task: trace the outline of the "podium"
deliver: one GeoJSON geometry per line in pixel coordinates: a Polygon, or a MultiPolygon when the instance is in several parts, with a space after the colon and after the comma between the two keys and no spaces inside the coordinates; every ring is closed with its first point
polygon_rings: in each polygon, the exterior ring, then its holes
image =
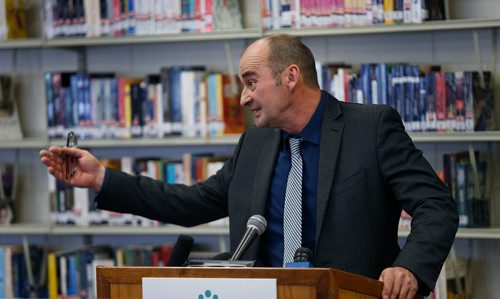
{"type": "Polygon", "coordinates": [[[327,268],[219,268],[179,267],[118,267],[98,266],[96,270],[97,290],[97,298],[142,298],[142,277],[186,278],[274,278],[277,282],[277,299],[335,299],[354,298],[359,299],[380,298],[383,286],[381,282],[373,279],[339,270],[327,268]]]}

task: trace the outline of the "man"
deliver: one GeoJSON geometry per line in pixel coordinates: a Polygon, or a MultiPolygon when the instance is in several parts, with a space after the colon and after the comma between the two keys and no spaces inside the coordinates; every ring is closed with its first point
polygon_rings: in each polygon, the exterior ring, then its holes
{"type": "Polygon", "coordinates": [[[247,218],[256,214],[264,215],[268,222],[268,230],[248,250],[243,259],[258,259],[263,265],[280,266],[287,260],[287,234],[296,216],[288,218],[286,210],[293,196],[287,192],[292,171],[300,167],[299,199],[301,203],[301,228],[299,245],[310,248],[315,253],[316,267],[333,267],[379,279],[384,282],[383,298],[413,298],[418,290],[420,294],[427,294],[433,287],[454,239],[458,224],[456,207],[449,193],[405,132],[398,113],[394,109],[380,105],[359,105],[340,102],[319,89],[313,56],[310,50],[296,38],[288,35],[271,35],[258,40],[249,46],[241,56],[239,75],[244,87],[240,102],[254,113],[256,127],[247,130],[241,137],[232,157],[217,174],[194,186],[170,185],[143,177],[130,176],[112,169],[105,169],[87,152],[79,149],[52,147],[40,153],[42,161],[57,178],[64,179],[64,154],[77,159],[78,169],[66,182],[75,186],[92,188],[99,193],[96,199],[98,208],[137,214],[162,221],[187,226],[197,225],[230,215],[231,250],[235,249],[245,230],[247,218]],[[401,207],[413,216],[412,229],[403,248],[399,249],[397,231],[401,207]],[[289,140],[297,140],[300,158],[291,158],[289,140]]]}

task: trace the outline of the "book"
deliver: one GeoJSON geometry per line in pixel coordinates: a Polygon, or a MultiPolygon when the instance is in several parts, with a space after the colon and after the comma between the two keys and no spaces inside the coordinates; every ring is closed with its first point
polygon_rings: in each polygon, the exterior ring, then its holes
{"type": "Polygon", "coordinates": [[[14,79],[10,76],[0,75],[0,140],[19,140],[23,138],[19,116],[18,105],[15,92],[15,84],[14,79]]]}
{"type": "Polygon", "coordinates": [[[472,80],[474,117],[475,131],[486,131],[495,130],[496,128],[495,116],[494,93],[492,89],[492,76],[491,72],[473,72],[473,76],[472,80]]]}
{"type": "Polygon", "coordinates": [[[15,200],[17,196],[17,186],[18,182],[17,167],[15,164],[5,163],[0,163],[0,224],[10,224],[14,222],[14,206],[15,200]]]}
{"type": "Polygon", "coordinates": [[[27,1],[23,0],[4,0],[7,32],[7,39],[28,38],[27,29],[27,19],[26,17],[27,1]]]}

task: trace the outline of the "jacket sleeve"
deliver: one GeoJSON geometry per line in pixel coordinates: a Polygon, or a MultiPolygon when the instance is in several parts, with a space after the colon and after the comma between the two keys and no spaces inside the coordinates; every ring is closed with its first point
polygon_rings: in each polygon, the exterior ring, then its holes
{"type": "Polygon", "coordinates": [[[388,107],[382,111],[377,127],[377,138],[378,160],[384,182],[394,196],[392,200],[397,200],[403,209],[412,216],[411,231],[401,252],[394,262],[392,266],[401,266],[411,271],[426,288],[425,292],[433,289],[443,264],[453,243],[458,226],[458,212],[454,201],[448,189],[437,176],[435,172],[423,156],[421,151],[415,148],[410,138],[406,133],[397,111],[388,107]]]}
{"type": "Polygon", "coordinates": [[[109,168],[106,169],[107,181],[95,199],[97,203],[97,208],[124,213],[129,213],[164,222],[185,226],[194,226],[228,216],[227,192],[237,162],[239,150],[245,135],[243,135],[235,149],[234,154],[218,172],[203,182],[188,186],[180,184],[170,184],[143,176],[133,176],[120,171],[109,168]]]}

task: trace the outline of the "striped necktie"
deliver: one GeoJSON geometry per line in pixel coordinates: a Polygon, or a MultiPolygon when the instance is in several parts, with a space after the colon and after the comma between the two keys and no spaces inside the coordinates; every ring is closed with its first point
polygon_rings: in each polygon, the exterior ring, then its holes
{"type": "Polygon", "coordinates": [[[293,262],[295,251],[301,246],[302,236],[302,177],[303,163],[301,153],[301,138],[289,138],[291,157],[291,167],[288,178],[286,188],[284,208],[284,220],[283,224],[284,234],[284,252],[283,265],[289,262],[293,262]]]}

